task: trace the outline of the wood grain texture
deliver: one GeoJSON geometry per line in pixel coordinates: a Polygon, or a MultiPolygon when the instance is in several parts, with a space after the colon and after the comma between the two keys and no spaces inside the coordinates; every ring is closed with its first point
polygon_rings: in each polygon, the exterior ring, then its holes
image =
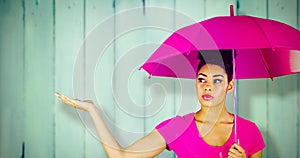
{"type": "Polygon", "coordinates": [[[25,109],[25,131],[24,129],[26,148],[25,157],[54,157],[54,148],[53,144],[54,138],[54,113],[53,98],[54,100],[53,91],[53,68],[54,64],[53,33],[53,11],[52,9],[53,5],[52,1],[43,2],[41,3],[35,0],[25,1],[25,61],[25,93],[25,99],[24,103],[25,109]]]}
{"type": "Polygon", "coordinates": [[[1,92],[0,99],[1,100],[0,107],[0,157],[20,157],[22,153],[22,142],[25,141],[25,135],[23,131],[25,130],[25,122],[24,85],[25,87],[24,78],[24,22],[23,18],[24,14],[23,4],[22,1],[10,1],[0,0],[0,20],[1,18],[0,27],[0,70],[1,74],[0,85],[1,92]]]}
{"type": "MultiPolygon", "coordinates": [[[[274,82],[268,81],[268,94],[269,94],[268,98],[269,106],[268,110],[269,136],[269,157],[296,157],[298,152],[297,145],[297,127],[297,105],[297,92],[297,76],[295,75],[288,75],[290,76],[278,77],[274,82]],[[282,148],[281,146],[286,146],[286,148],[282,148]]],[[[283,22],[295,27],[296,27],[297,15],[296,0],[281,1],[269,1],[268,5],[269,11],[269,18],[283,22]]]]}
{"type": "MultiPolygon", "coordinates": [[[[84,80],[85,86],[85,94],[84,98],[89,99],[93,99],[97,105],[100,111],[108,118],[113,121],[114,119],[114,111],[111,79],[113,70],[114,60],[113,44],[112,43],[106,48],[102,48],[95,49],[99,44],[97,43],[107,43],[107,40],[111,40],[114,38],[114,34],[113,7],[113,2],[110,0],[105,0],[100,1],[96,0],[86,0],[85,9],[85,52],[86,56],[85,61],[85,76],[84,80]],[[109,27],[103,24],[109,23],[109,27]],[[106,30],[101,32],[100,30],[106,30]]],[[[96,130],[89,116],[88,117],[86,112],[81,113],[84,117],[84,121],[86,133],[85,138],[85,158],[103,157],[107,157],[107,156],[97,135],[96,130]]],[[[111,130],[114,128],[108,125],[111,130]]]]}
{"type": "MultiPolygon", "coordinates": [[[[79,73],[83,73],[83,66],[79,69],[74,70],[75,64],[79,49],[82,44],[84,37],[84,15],[83,0],[67,0],[65,1],[56,1],[55,6],[55,58],[55,89],[54,90],[74,98],[73,79],[74,71],[78,71],[79,73]]],[[[85,143],[85,131],[76,110],[56,99],[55,110],[55,157],[58,158],[72,157],[77,158],[85,157],[85,152],[84,147],[85,143]]],[[[83,88],[82,79],[79,74],[79,82],[75,84],[83,88]]],[[[79,61],[79,64],[83,64],[83,57],[81,56],[79,61]]]]}

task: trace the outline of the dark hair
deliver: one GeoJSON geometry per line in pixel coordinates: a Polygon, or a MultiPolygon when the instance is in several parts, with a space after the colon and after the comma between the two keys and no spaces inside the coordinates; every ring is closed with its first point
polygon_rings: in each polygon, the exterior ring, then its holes
{"type": "MultiPolygon", "coordinates": [[[[217,65],[224,69],[228,77],[228,82],[230,82],[232,80],[233,76],[233,64],[232,51],[231,49],[228,49],[224,50],[211,50],[199,51],[198,59],[200,60],[199,64],[198,65],[196,74],[205,64],[210,64],[217,65]]],[[[236,50],[235,53],[235,58],[236,56],[236,50]]]]}

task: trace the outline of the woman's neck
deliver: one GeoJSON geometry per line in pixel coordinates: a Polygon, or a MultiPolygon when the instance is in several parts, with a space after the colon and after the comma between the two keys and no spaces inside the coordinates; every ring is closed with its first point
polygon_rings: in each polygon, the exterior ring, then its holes
{"type": "Polygon", "coordinates": [[[203,137],[207,136],[215,127],[221,127],[225,124],[229,124],[232,125],[234,120],[234,119],[233,115],[229,113],[226,109],[225,103],[223,106],[219,106],[211,107],[203,106],[199,111],[195,113],[194,118],[195,120],[200,133],[203,137]]]}
{"type": "Polygon", "coordinates": [[[232,122],[233,120],[233,116],[227,110],[225,104],[218,106],[210,106],[212,107],[206,106],[202,106],[202,107],[199,111],[195,113],[195,120],[200,122],[207,123],[213,123],[213,124],[217,123],[232,122]]]}

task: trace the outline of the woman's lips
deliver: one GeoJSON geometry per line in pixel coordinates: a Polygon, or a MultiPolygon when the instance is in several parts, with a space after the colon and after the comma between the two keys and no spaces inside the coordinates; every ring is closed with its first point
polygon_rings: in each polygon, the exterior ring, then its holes
{"type": "Polygon", "coordinates": [[[213,98],[213,96],[206,94],[201,96],[203,97],[202,98],[205,100],[212,100],[213,98]]]}

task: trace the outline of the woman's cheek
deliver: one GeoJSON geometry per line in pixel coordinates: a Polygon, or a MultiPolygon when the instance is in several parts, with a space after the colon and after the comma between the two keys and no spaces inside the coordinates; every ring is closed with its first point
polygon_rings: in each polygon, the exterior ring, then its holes
{"type": "Polygon", "coordinates": [[[216,92],[216,96],[223,98],[225,95],[226,97],[226,89],[225,85],[219,85],[215,87],[216,92]]]}

